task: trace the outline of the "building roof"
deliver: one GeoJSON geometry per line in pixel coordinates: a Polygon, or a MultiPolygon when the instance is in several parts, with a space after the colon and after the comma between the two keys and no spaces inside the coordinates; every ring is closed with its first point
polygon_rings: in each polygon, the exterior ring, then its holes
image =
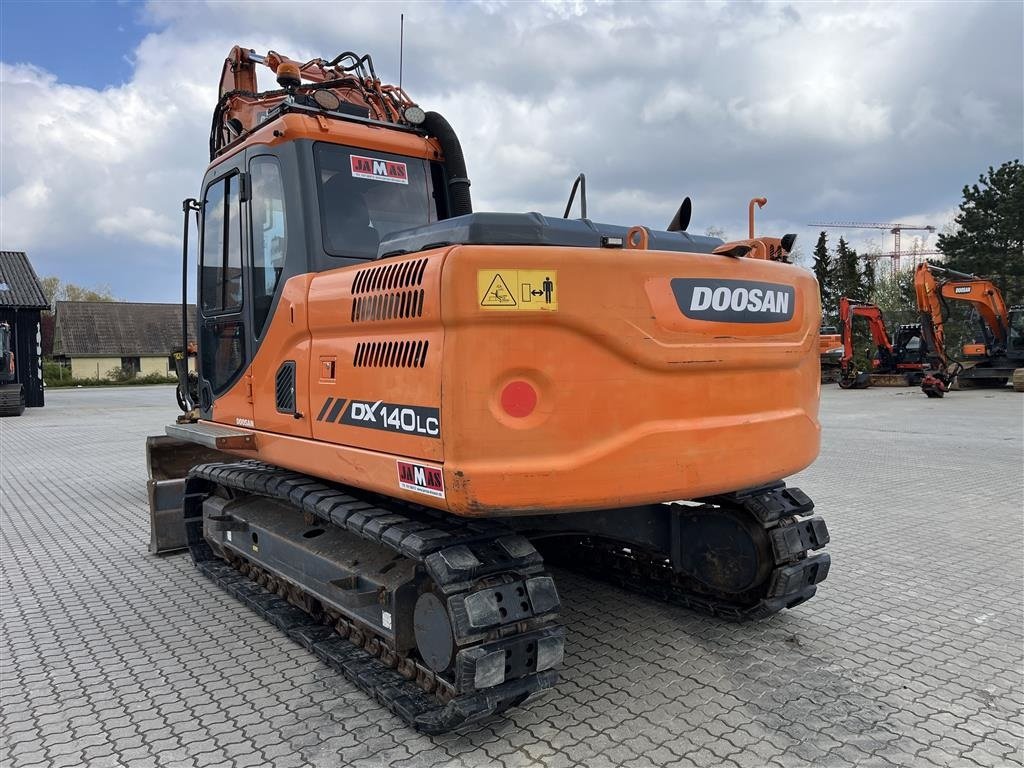
{"type": "MultiPolygon", "coordinates": [[[[54,354],[68,357],[85,356],[148,356],[169,355],[175,347],[181,347],[181,305],[177,303],[83,302],[57,301],[55,311],[54,354]]],[[[195,341],[195,305],[188,305],[189,342],[195,341]]]]}
{"type": "Polygon", "coordinates": [[[25,253],[16,251],[0,251],[0,307],[8,307],[20,309],[48,309],[49,305],[38,278],[25,253]]]}

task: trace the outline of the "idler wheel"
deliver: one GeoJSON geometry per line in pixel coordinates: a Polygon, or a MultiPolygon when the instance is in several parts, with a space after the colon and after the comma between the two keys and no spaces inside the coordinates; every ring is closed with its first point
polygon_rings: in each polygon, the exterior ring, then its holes
{"type": "Polygon", "coordinates": [[[719,593],[730,595],[738,594],[761,584],[770,573],[773,563],[770,542],[762,527],[750,517],[724,509],[719,511],[685,515],[681,519],[680,553],[684,571],[719,593]]]}
{"type": "Polygon", "coordinates": [[[414,610],[414,634],[418,652],[425,663],[435,672],[443,672],[452,664],[455,646],[451,624],[446,606],[442,600],[432,592],[426,592],[417,599],[414,610]]]}

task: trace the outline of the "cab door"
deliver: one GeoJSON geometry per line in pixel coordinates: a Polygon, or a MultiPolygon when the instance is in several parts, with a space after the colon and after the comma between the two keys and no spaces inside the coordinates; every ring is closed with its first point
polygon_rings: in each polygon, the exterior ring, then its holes
{"type": "Polygon", "coordinates": [[[242,166],[230,163],[219,167],[204,189],[202,211],[198,305],[200,376],[200,407],[203,418],[230,425],[253,426],[253,409],[251,379],[247,372],[250,351],[246,331],[247,319],[246,282],[243,267],[248,249],[243,212],[245,178],[242,166]]]}
{"type": "Polygon", "coordinates": [[[306,311],[309,275],[305,266],[300,226],[295,226],[300,202],[294,194],[288,200],[286,190],[297,188],[286,183],[287,164],[264,146],[247,150],[249,191],[246,207],[249,224],[250,246],[248,259],[250,319],[249,340],[253,350],[251,369],[256,428],[265,431],[302,437],[311,437],[308,401],[308,379],[310,340],[306,311]]]}

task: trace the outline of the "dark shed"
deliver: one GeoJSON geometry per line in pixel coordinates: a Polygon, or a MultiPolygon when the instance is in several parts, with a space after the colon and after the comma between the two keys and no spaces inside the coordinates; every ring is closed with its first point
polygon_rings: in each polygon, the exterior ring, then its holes
{"type": "Polygon", "coordinates": [[[0,322],[8,322],[11,327],[17,377],[23,388],[27,407],[43,407],[44,395],[42,372],[40,312],[50,309],[39,280],[25,253],[14,251],[0,251],[0,322]]]}

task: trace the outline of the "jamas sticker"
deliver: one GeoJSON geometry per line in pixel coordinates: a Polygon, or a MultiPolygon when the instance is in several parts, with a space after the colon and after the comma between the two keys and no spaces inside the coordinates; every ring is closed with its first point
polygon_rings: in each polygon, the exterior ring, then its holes
{"type": "Polygon", "coordinates": [[[420,493],[443,499],[445,498],[442,469],[408,462],[397,461],[397,466],[399,485],[401,489],[420,493]]]}
{"type": "Polygon", "coordinates": [[[351,172],[353,177],[408,185],[408,175],[406,163],[389,161],[373,158],[353,155],[350,157],[351,163],[351,172]]]}

